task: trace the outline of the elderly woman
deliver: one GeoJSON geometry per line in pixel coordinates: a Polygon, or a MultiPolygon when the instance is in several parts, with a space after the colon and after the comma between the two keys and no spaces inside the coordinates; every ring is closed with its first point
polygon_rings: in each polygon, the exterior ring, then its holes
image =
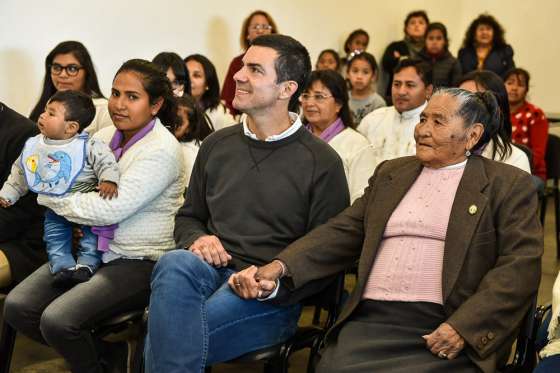
{"type": "Polygon", "coordinates": [[[229,284],[242,298],[265,296],[276,287],[275,280],[283,276],[275,301],[282,302],[283,295],[310,282],[339,272],[352,266],[359,257],[358,282],[333,329],[328,333],[318,372],[422,372],[493,372],[507,360],[512,340],[521,321],[538,289],[542,248],[542,230],[536,215],[538,203],[534,187],[528,174],[516,168],[475,155],[475,151],[485,145],[500,126],[500,112],[493,93],[472,93],[453,87],[435,92],[415,129],[416,155],[387,161],[378,166],[363,196],[339,215],[292,244],[271,263],[257,270],[250,268],[231,277],[229,284]]]}
{"type": "Polygon", "coordinates": [[[329,144],[338,154],[343,162],[350,193],[351,201],[353,201],[362,195],[376,164],[374,151],[367,138],[355,130],[348,102],[348,95],[345,81],[337,72],[329,70],[312,72],[309,84],[300,98],[303,110],[304,122],[309,131],[329,144]]]}

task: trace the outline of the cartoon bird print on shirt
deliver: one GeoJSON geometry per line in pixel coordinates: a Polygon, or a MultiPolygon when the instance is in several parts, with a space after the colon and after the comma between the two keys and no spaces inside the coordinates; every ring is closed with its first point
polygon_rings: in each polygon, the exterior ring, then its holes
{"type": "Polygon", "coordinates": [[[41,171],[38,167],[38,156],[36,155],[31,156],[26,159],[26,165],[31,172],[35,174],[35,178],[33,186],[37,186],[40,184],[46,184],[50,187],[58,184],[62,179],[68,184],[70,180],[72,165],[71,157],[66,153],[62,151],[57,151],[47,155],[48,159],[49,159],[45,165],[46,170],[43,170],[43,176],[41,175],[41,171]],[[45,174],[49,171],[57,173],[51,177],[46,177],[45,174]]]}

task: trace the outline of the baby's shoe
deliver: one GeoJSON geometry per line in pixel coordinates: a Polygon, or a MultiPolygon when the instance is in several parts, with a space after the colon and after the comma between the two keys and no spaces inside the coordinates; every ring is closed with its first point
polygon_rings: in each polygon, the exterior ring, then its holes
{"type": "Polygon", "coordinates": [[[76,284],[86,282],[91,278],[94,272],[91,267],[81,264],[77,264],[74,271],[73,272],[72,277],[72,281],[76,284]]]}
{"type": "Polygon", "coordinates": [[[72,287],[75,283],[73,280],[73,276],[75,271],[75,267],[70,267],[72,268],[63,269],[53,274],[53,286],[59,288],[68,288],[72,287]]]}

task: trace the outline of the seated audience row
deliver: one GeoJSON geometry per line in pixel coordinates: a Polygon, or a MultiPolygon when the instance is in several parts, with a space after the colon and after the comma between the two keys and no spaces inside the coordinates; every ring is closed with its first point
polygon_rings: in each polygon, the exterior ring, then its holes
{"type": "MultiPolygon", "coordinates": [[[[28,188],[39,193],[38,203],[26,196],[16,203],[2,203],[0,222],[22,221],[22,215],[33,216],[40,231],[43,207],[47,206],[46,233],[54,216],[82,225],[82,243],[90,236],[89,226],[99,227],[97,261],[56,265],[50,249],[48,265],[44,256],[33,254],[40,245],[28,245],[27,229],[0,236],[0,287],[25,279],[7,297],[4,318],[25,335],[54,347],[76,371],[100,371],[110,365],[105,351],[114,347],[93,339],[91,329],[103,319],[120,312],[146,307],[151,292],[146,357],[147,372],[203,371],[205,367],[287,339],[294,333],[301,310],[301,300],[326,286],[326,278],[360,261],[359,282],[328,340],[318,371],[333,372],[349,366],[367,366],[367,370],[400,369],[394,362],[408,356],[413,366],[430,371],[491,371],[503,365],[511,338],[538,288],[542,235],[536,216],[536,197],[529,178],[523,171],[531,172],[526,154],[512,143],[512,135],[520,144],[536,144],[538,157],[543,156],[543,114],[525,101],[530,76],[522,69],[506,74],[508,90],[499,76],[489,71],[474,71],[460,78],[461,66],[449,53],[445,25],[429,23],[425,12],[411,12],[405,23],[406,39],[391,52],[396,65],[390,87],[392,107],[373,91],[378,70],[375,58],[365,51],[370,37],[361,29],[345,42],[347,57],[340,62],[332,51],[322,53],[321,67],[342,65],[348,81],[335,71],[311,71],[309,52],[295,39],[276,34],[276,24],[266,12],[256,11],[246,19],[241,38],[246,50],[232,62],[222,93],[232,100],[221,104],[216,69],[206,57],[195,54],[183,59],[174,53],[162,52],[152,62],[130,59],[116,73],[109,102],[101,95],[89,53],[79,42],[63,42],[47,56],[43,108],[61,101],[64,141],[83,137],[106,143],[119,165],[120,180],[100,176],[97,191],[75,189],[73,172],[70,183],[28,188]],[[87,119],[75,119],[66,103],[56,97],[76,95],[96,103],[87,119]],[[371,335],[383,336],[398,321],[402,327],[397,348],[388,349],[388,341],[371,335]],[[435,90],[434,86],[457,85],[462,89],[435,90]],[[301,117],[287,110],[297,107],[301,103],[301,117]],[[244,116],[237,125],[230,111],[244,116]],[[85,265],[89,276],[75,275],[85,265]],[[473,309],[484,316],[473,321],[473,309]],[[61,267],[71,273],[60,279],[61,267]],[[508,97],[516,111],[510,116],[508,97]],[[524,215],[510,213],[523,207],[524,215]],[[248,66],[259,66],[258,74],[248,66]]],[[[480,70],[500,45],[500,30],[479,30],[489,19],[481,19],[473,29],[477,38],[491,41],[476,44],[480,70]]],[[[20,118],[28,127],[14,135],[21,140],[9,160],[15,162],[24,139],[37,133],[37,128],[20,118]]],[[[36,107],[43,156],[49,153],[49,132],[36,107]]],[[[30,184],[29,157],[30,140],[22,152],[23,182],[30,184]]],[[[2,107],[0,120],[18,120],[18,115],[2,107]]],[[[36,241],[38,230],[29,229],[36,241]]]]}

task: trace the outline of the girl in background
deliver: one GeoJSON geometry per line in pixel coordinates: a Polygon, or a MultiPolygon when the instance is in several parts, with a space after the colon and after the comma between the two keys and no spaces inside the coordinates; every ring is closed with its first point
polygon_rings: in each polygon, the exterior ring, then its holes
{"type": "Polygon", "coordinates": [[[338,54],[335,50],[331,49],[326,49],[321,51],[318,57],[316,65],[316,70],[328,70],[339,71],[341,62],[338,54]]]}
{"type": "Polygon", "coordinates": [[[432,66],[433,82],[434,88],[443,87],[454,87],[460,79],[462,74],[461,66],[457,59],[451,55],[448,49],[449,43],[446,27],[442,23],[436,22],[430,24],[427,29],[426,36],[426,44],[418,56],[432,66]]]}
{"type": "Polygon", "coordinates": [[[377,77],[378,66],[374,56],[366,52],[362,52],[353,56],[347,67],[347,79],[350,85],[349,100],[349,106],[353,119],[353,123],[359,124],[364,117],[371,112],[381,107],[387,106],[385,100],[375,91],[374,87],[377,77]]]}
{"type": "Polygon", "coordinates": [[[346,53],[346,57],[342,58],[341,61],[342,72],[345,73],[347,63],[353,58],[354,54],[358,54],[364,52],[367,48],[370,40],[369,35],[365,30],[361,29],[357,29],[350,33],[346,40],[344,44],[344,52],[346,53]]]}
{"type": "Polygon", "coordinates": [[[203,112],[193,97],[190,96],[176,97],[177,107],[177,112],[178,122],[173,131],[175,137],[179,140],[184,156],[186,168],[186,180],[188,185],[196,157],[201,143],[213,131],[208,125],[203,112]]]}
{"type": "Polygon", "coordinates": [[[164,72],[171,83],[173,93],[175,97],[182,97],[184,94],[191,95],[191,83],[189,77],[189,73],[180,56],[172,52],[162,52],[155,56],[152,62],[164,72]]]}

